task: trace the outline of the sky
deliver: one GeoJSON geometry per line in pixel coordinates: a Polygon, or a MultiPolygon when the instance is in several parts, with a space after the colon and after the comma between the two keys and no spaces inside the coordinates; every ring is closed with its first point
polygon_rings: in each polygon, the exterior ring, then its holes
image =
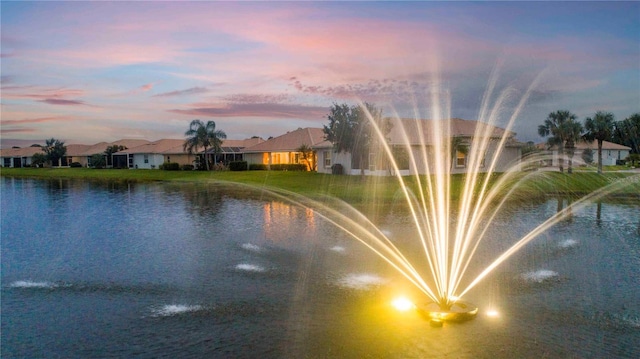
{"type": "Polygon", "coordinates": [[[536,132],[550,112],[563,109],[575,113],[580,121],[600,110],[612,112],[618,121],[640,111],[640,2],[216,2],[212,1],[128,2],[75,1],[71,2],[13,2],[1,1],[1,102],[0,137],[2,148],[29,145],[53,137],[68,144],[110,142],[125,138],[182,138],[192,119],[213,120],[229,139],[277,136],[301,127],[323,127],[332,104],[370,102],[383,109],[383,115],[427,119],[455,117],[473,120],[495,119],[502,127],[515,114],[514,128],[519,141],[543,142],[536,132]]]}

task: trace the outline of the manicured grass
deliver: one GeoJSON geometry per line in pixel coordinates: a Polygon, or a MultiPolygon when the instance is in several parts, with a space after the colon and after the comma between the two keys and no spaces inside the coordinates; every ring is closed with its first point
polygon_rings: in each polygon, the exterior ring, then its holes
{"type": "MultiPolygon", "coordinates": [[[[391,203],[401,192],[401,188],[396,177],[369,177],[328,175],[311,172],[251,171],[172,171],[131,169],[127,170],[108,169],[66,168],[58,169],[44,168],[2,168],[0,172],[2,176],[24,177],[48,179],[80,179],[93,181],[148,182],[154,181],[175,182],[220,183],[227,182],[240,183],[263,188],[276,188],[290,191],[314,198],[326,196],[335,197],[356,205],[364,205],[374,203],[391,203]]],[[[579,172],[571,174],[555,172],[535,171],[518,173],[514,178],[508,182],[507,187],[517,186],[513,198],[526,199],[551,195],[584,195],[607,185],[619,179],[627,178],[628,185],[614,194],[619,197],[628,197],[640,201],[640,175],[620,172],[607,172],[602,175],[592,172],[579,172]]],[[[458,199],[465,177],[461,175],[451,175],[452,200],[458,199]]],[[[407,186],[417,192],[417,181],[413,176],[404,177],[407,186]]],[[[500,175],[494,175],[489,184],[494,184],[500,175]]]]}

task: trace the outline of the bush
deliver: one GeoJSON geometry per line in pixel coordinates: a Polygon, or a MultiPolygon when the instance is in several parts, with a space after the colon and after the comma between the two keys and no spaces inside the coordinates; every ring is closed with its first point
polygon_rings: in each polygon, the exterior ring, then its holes
{"type": "Polygon", "coordinates": [[[70,165],[70,167],[75,168],[81,168],[82,166],[82,164],[78,162],[72,162],[70,165]]]}
{"type": "Polygon", "coordinates": [[[267,166],[263,164],[250,164],[249,166],[249,170],[267,170],[267,166]]]}
{"type": "Polygon", "coordinates": [[[307,167],[305,164],[274,164],[270,166],[271,170],[276,171],[306,171],[307,167]]]}
{"type": "Polygon", "coordinates": [[[338,163],[331,166],[332,175],[333,174],[340,175],[344,174],[344,169],[342,165],[338,163]]]}
{"type": "Polygon", "coordinates": [[[194,170],[194,166],[190,164],[186,164],[181,166],[181,170],[185,171],[189,171],[194,170]]]}
{"type": "Polygon", "coordinates": [[[229,170],[232,171],[246,171],[248,163],[245,161],[234,161],[229,163],[229,170]]]}
{"type": "Polygon", "coordinates": [[[169,171],[176,171],[180,170],[180,166],[178,163],[174,162],[173,163],[165,162],[159,166],[159,169],[169,171]]]}

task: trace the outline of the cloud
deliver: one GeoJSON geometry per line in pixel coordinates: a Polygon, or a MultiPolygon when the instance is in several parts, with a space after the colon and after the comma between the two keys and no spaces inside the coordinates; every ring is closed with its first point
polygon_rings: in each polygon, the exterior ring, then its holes
{"type": "Polygon", "coordinates": [[[143,92],[146,92],[152,89],[153,89],[154,84],[152,83],[148,83],[150,84],[146,84],[140,87],[139,90],[143,92]]]}
{"type": "Polygon", "coordinates": [[[80,89],[58,88],[51,88],[26,85],[20,86],[2,86],[2,97],[10,99],[34,99],[38,100],[61,99],[69,97],[76,97],[84,95],[85,91],[80,89]]]}
{"type": "Polygon", "coordinates": [[[153,97],[169,97],[187,95],[192,95],[205,93],[209,91],[209,90],[203,87],[194,87],[187,89],[168,92],[153,95],[153,97]]]}
{"type": "Polygon", "coordinates": [[[85,105],[84,101],[70,100],[52,98],[48,98],[48,99],[41,100],[38,102],[41,102],[54,105],[85,105]]]}
{"type": "Polygon", "coordinates": [[[56,122],[73,120],[72,118],[59,116],[54,116],[50,117],[44,117],[34,118],[19,120],[4,120],[1,122],[3,126],[24,125],[22,124],[35,123],[56,122]]]}
{"type": "Polygon", "coordinates": [[[325,117],[329,109],[328,107],[272,103],[251,103],[235,104],[233,103],[218,107],[201,107],[189,109],[177,109],[169,110],[169,112],[186,115],[213,117],[254,117],[292,119],[300,119],[317,120],[325,117]]]}

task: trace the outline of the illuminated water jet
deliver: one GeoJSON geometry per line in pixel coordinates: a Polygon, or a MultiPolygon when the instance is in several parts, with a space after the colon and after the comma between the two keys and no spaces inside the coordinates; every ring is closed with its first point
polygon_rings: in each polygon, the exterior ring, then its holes
{"type": "Polygon", "coordinates": [[[497,69],[492,73],[476,122],[450,118],[450,100],[447,95],[440,97],[443,92],[436,77],[429,106],[431,120],[424,120],[416,110],[415,119],[406,119],[396,115],[392,117],[393,124],[392,135],[402,139],[401,144],[391,145],[376,121],[362,104],[377,139],[378,150],[384,154],[389,165],[389,173],[398,180],[403,203],[416,234],[412,239],[420,245],[421,259],[410,258],[389,238],[390,232],[381,229],[369,218],[345,202],[329,197],[316,200],[291,192],[280,190],[270,191],[277,199],[311,209],[318,215],[342,230],[381,258],[417,288],[425,297],[421,304],[416,305],[417,310],[433,321],[473,319],[479,311],[476,306],[461,299],[501,264],[541,234],[579,209],[613,192],[640,183],[640,176],[633,176],[617,181],[572,202],[520,238],[512,238],[512,245],[487,262],[478,263],[476,254],[484,241],[492,222],[512,194],[516,193],[520,184],[546,176],[545,171],[522,172],[523,168],[544,158],[515,159],[512,163],[506,163],[503,154],[519,146],[511,129],[540,78],[537,78],[516,104],[512,113],[506,116],[503,112],[514,93],[510,88],[494,96],[497,77],[497,69]],[[463,158],[464,169],[462,186],[458,194],[451,181],[452,175],[460,172],[455,161],[460,159],[456,145],[461,139],[469,150],[463,158]],[[400,165],[396,155],[399,148],[408,156],[408,170],[400,165]],[[504,128],[496,126],[503,118],[507,118],[504,128]],[[455,131],[454,127],[467,126],[467,131],[455,131]]]}

